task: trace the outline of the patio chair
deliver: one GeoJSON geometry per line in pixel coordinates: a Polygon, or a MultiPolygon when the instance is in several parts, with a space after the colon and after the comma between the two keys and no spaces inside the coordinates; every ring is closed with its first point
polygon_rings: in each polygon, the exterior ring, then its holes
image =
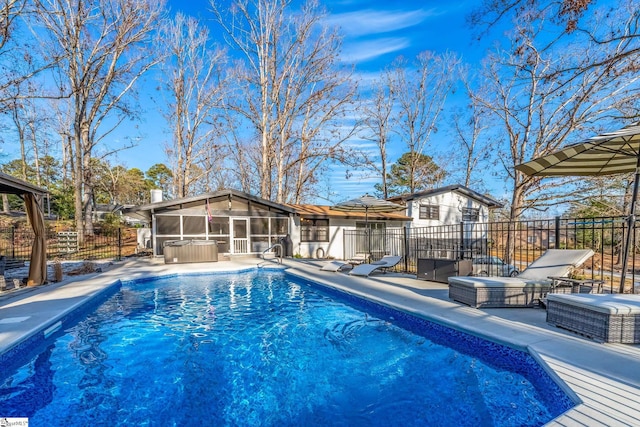
{"type": "Polygon", "coordinates": [[[389,268],[393,267],[399,263],[402,258],[401,256],[385,256],[378,261],[373,262],[368,264],[361,264],[354,267],[349,273],[349,275],[368,276],[375,271],[381,269],[385,270],[389,268]]]}
{"type": "Polygon", "coordinates": [[[366,253],[357,253],[352,257],[345,261],[352,265],[364,264],[365,263],[369,262],[370,258],[370,255],[366,253]]]}
{"type": "Polygon", "coordinates": [[[350,268],[356,265],[366,263],[369,259],[369,255],[364,253],[356,253],[353,257],[346,260],[334,260],[324,264],[321,268],[321,270],[326,271],[333,271],[335,272],[340,271],[346,268],[350,268]]]}
{"type": "Polygon", "coordinates": [[[353,265],[347,261],[337,260],[332,260],[332,261],[325,263],[321,268],[321,270],[326,271],[330,271],[337,272],[343,269],[347,268],[351,268],[353,265]]]}
{"type": "Polygon", "coordinates": [[[575,268],[583,264],[595,253],[591,250],[573,250],[549,249],[522,272],[514,277],[480,277],[458,276],[449,277],[449,298],[477,308],[484,307],[531,307],[539,303],[550,290],[552,283],[551,277],[559,277],[566,276],[575,268]]]}

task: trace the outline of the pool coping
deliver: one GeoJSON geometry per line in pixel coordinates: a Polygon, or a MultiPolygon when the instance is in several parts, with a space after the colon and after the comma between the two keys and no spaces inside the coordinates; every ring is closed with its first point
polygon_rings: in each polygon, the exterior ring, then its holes
{"type": "MultiPolygon", "coordinates": [[[[571,425],[640,425],[640,412],[633,404],[640,400],[640,346],[624,344],[601,344],[551,326],[543,321],[544,311],[539,309],[475,309],[449,300],[444,296],[448,285],[418,280],[413,276],[390,274],[377,274],[368,278],[350,276],[342,273],[320,271],[321,262],[311,261],[285,260],[283,266],[269,263],[270,267],[283,268],[290,274],[398,309],[419,317],[515,348],[527,350],[568,391],[568,395],[581,403],[546,425],[552,426],[571,425]]],[[[155,259],[123,262],[106,272],[69,279],[57,284],[47,285],[0,300],[0,353],[4,353],[30,337],[52,326],[81,305],[125,281],[170,275],[237,271],[256,268],[262,260],[248,258],[216,263],[166,265],[155,259]],[[30,317],[14,324],[1,321],[14,318],[30,317]]]]}

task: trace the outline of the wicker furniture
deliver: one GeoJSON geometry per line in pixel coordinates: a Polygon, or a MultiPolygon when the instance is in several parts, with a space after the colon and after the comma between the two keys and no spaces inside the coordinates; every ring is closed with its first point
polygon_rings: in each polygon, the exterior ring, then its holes
{"type": "Polygon", "coordinates": [[[593,255],[593,250],[560,250],[550,249],[532,263],[521,273],[515,277],[472,277],[454,276],[448,278],[449,286],[449,298],[477,308],[530,307],[537,305],[544,296],[549,292],[551,285],[549,276],[562,277],[567,276],[571,269],[581,265],[593,255]]]}
{"type": "Polygon", "coordinates": [[[549,294],[547,298],[547,323],[584,335],[599,342],[640,344],[640,295],[616,294],[549,294]]]}
{"type": "Polygon", "coordinates": [[[576,279],[568,277],[562,277],[550,276],[549,279],[552,280],[551,293],[602,293],[604,284],[604,280],[596,279],[576,279]]]}
{"type": "Polygon", "coordinates": [[[449,298],[477,308],[525,307],[534,307],[549,291],[550,283],[538,283],[534,281],[527,282],[517,278],[506,278],[498,277],[494,278],[484,277],[449,277],[449,298]]]}

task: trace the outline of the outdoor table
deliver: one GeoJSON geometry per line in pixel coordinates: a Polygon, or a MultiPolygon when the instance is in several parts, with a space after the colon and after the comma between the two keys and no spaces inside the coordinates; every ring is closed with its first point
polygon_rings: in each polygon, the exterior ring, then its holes
{"type": "Polygon", "coordinates": [[[599,279],[576,279],[568,277],[554,276],[547,277],[552,280],[551,293],[558,293],[558,288],[567,287],[571,287],[571,293],[582,293],[583,286],[590,286],[590,291],[592,291],[595,285],[598,293],[602,293],[604,281],[599,279]],[[577,288],[577,292],[573,291],[577,288]]]}

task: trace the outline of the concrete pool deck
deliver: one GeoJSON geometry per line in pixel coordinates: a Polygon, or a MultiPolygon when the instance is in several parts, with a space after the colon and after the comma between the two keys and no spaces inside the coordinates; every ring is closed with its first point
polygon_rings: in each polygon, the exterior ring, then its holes
{"type": "MultiPolygon", "coordinates": [[[[435,322],[517,348],[528,350],[550,368],[551,373],[565,383],[569,393],[581,402],[572,409],[548,424],[555,426],[640,426],[640,351],[640,345],[597,343],[573,333],[548,325],[545,320],[545,310],[536,308],[476,309],[449,300],[447,284],[416,280],[414,276],[398,274],[374,274],[367,278],[350,276],[344,273],[328,272],[318,269],[324,262],[312,260],[284,260],[284,266],[290,273],[311,280],[394,307],[435,322]]],[[[110,287],[120,279],[127,280],[172,274],[232,271],[254,267],[262,261],[248,257],[215,263],[165,265],[161,259],[137,259],[119,263],[103,273],[66,278],[62,282],[0,294],[0,355],[28,337],[54,324],[67,313],[110,287]]]]}

